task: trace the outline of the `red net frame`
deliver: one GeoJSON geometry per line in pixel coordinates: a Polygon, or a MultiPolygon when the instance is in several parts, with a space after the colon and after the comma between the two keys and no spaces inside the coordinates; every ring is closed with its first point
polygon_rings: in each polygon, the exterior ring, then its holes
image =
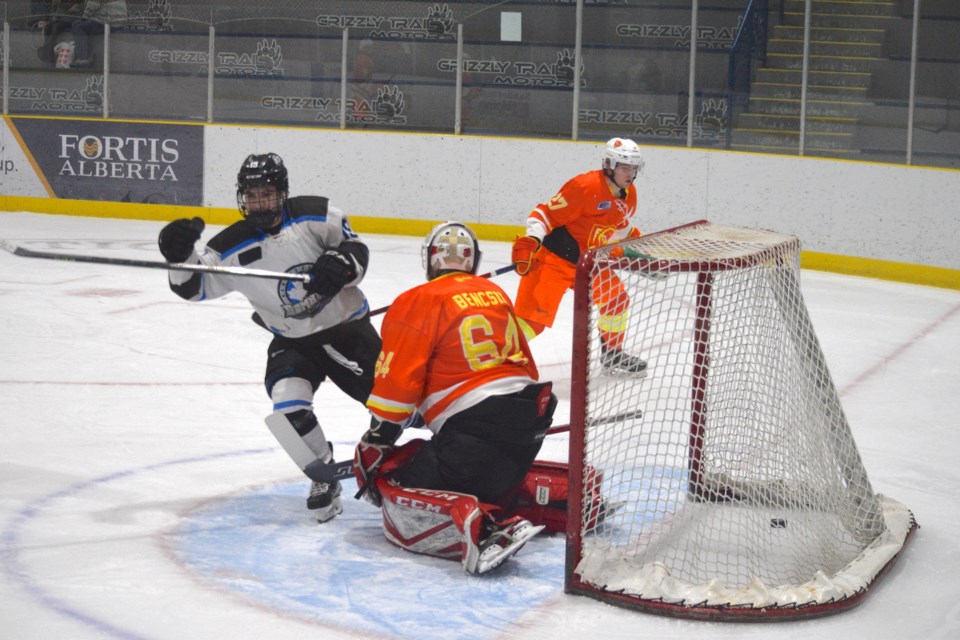
{"type": "MultiPolygon", "coordinates": [[[[656,585],[652,596],[597,584],[597,579],[584,580],[577,570],[584,558],[584,541],[597,520],[597,513],[589,511],[596,503],[596,479],[611,476],[586,455],[590,375],[596,375],[596,364],[591,362],[592,321],[591,278],[598,264],[612,261],[609,247],[585,252],[578,266],[574,300],[570,441],[570,485],[565,577],[566,592],[588,596],[617,605],[657,614],[694,619],[728,621],[766,621],[818,617],[837,613],[858,605],[876,582],[886,574],[918,527],[911,513],[898,503],[881,496],[874,496],[851,439],[853,450],[844,452],[851,486],[862,494],[858,499],[876,502],[865,508],[874,528],[885,528],[882,534],[858,532],[866,537],[874,536],[868,547],[885,547],[866,555],[883,563],[877,567],[857,565],[838,573],[840,584],[849,573],[866,582],[835,596],[803,601],[804,585],[777,591],[779,599],[769,604],[708,599],[697,586],[665,595],[656,585]]],[[[705,451],[709,405],[708,386],[711,370],[711,333],[714,320],[714,285],[725,272],[748,271],[774,265],[778,285],[799,290],[798,282],[800,242],[796,237],[772,237],[773,252],[764,247],[726,252],[721,240],[702,254],[678,258],[656,253],[657,236],[692,236],[727,229],[735,239],[740,230],[701,220],[623,244],[641,254],[632,260],[616,260],[617,268],[669,276],[684,274],[694,282],[691,361],[686,481],[688,502],[742,505],[776,499],[795,510],[808,507],[809,490],[798,500],[795,488],[788,498],[771,484],[735,482],[724,476],[720,483],[706,470],[705,451]]],[[[838,396],[821,359],[815,363],[815,385],[828,390],[826,401],[839,407],[838,396]]],[[[809,320],[802,302],[791,302],[793,313],[799,316],[798,328],[809,329],[809,320]]],[[[804,337],[819,352],[819,345],[812,334],[804,337]]],[[[849,431],[841,411],[838,424],[849,431]]],[[[629,589],[642,592],[644,580],[629,589]]]]}

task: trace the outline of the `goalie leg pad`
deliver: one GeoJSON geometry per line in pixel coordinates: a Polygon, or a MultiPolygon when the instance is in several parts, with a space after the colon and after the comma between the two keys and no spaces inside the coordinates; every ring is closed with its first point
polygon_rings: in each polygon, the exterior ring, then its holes
{"type": "MultiPolygon", "coordinates": [[[[504,512],[510,515],[519,516],[530,521],[533,525],[543,525],[548,533],[566,532],[568,513],[568,464],[560,462],[535,461],[522,482],[513,495],[504,501],[504,512]]],[[[584,485],[587,501],[591,505],[587,513],[587,528],[593,528],[603,519],[605,502],[600,493],[602,474],[589,466],[586,469],[584,485]]]]}
{"type": "Polygon", "coordinates": [[[416,553],[466,562],[468,558],[475,563],[479,553],[478,548],[482,522],[488,507],[481,505],[474,496],[447,491],[404,488],[381,476],[375,482],[381,498],[384,534],[388,541],[403,549],[416,553]]]}
{"type": "Polygon", "coordinates": [[[565,532],[567,523],[568,472],[567,463],[535,461],[531,466],[523,481],[509,500],[505,501],[507,513],[525,518],[535,525],[544,525],[548,533],[565,532]]]}

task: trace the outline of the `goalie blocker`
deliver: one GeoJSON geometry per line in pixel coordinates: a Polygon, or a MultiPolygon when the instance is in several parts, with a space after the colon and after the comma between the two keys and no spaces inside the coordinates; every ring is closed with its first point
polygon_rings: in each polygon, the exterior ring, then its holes
{"type": "MultiPolygon", "coordinates": [[[[527,541],[542,531],[553,533],[564,532],[567,526],[567,463],[540,461],[534,462],[521,484],[508,493],[499,504],[485,504],[472,495],[450,491],[402,487],[389,478],[390,473],[399,468],[419,450],[425,441],[416,439],[388,452],[372,481],[373,502],[382,507],[383,531],[389,542],[407,551],[461,562],[465,571],[472,574],[482,574],[493,570],[519,551],[527,541]]],[[[602,477],[595,473],[588,483],[590,507],[586,511],[594,527],[599,525],[607,512],[607,504],[598,491],[602,477]]],[[[358,484],[362,486],[371,480],[363,476],[363,464],[356,464],[355,469],[358,484]]]]}

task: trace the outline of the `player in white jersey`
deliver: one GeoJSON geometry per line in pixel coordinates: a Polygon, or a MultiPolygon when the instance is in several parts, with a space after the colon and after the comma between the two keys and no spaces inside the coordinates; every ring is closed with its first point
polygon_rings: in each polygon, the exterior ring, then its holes
{"type": "MultiPolygon", "coordinates": [[[[237,177],[237,202],[243,218],[215,235],[198,254],[194,247],[204,227],[201,218],[175,220],[160,230],[159,249],[167,261],[254,268],[311,275],[311,281],[261,279],[219,273],[170,271],[170,289],[186,300],[199,301],[221,297],[235,290],[245,296],[254,308],[253,320],[274,335],[268,349],[265,383],[275,414],[283,414],[279,431],[275,420],[267,419],[272,432],[305,472],[309,467],[297,453],[305,451],[314,462],[329,463],[334,458],[313,410],[313,395],[326,378],[363,405],[372,389],[375,364],[381,348],[380,336],[369,320],[369,304],[358,286],[368,267],[369,249],[350,228],[346,215],[321,196],[289,197],[288,171],[277,154],[248,155],[237,177]]],[[[342,511],[339,482],[313,482],[307,504],[320,523],[331,519],[342,511]]]]}

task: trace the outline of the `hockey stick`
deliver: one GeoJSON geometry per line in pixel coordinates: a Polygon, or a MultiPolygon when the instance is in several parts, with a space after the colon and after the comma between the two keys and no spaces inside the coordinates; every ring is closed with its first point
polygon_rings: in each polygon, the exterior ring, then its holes
{"type": "Polygon", "coordinates": [[[215,266],[200,264],[171,263],[158,261],[151,261],[73,254],[67,254],[32,250],[21,247],[6,240],[0,239],[0,247],[17,256],[23,257],[49,259],[70,262],[80,262],[134,267],[221,274],[278,280],[288,280],[310,282],[312,277],[308,274],[298,274],[240,267],[224,266],[215,266]]]}
{"type": "MultiPolygon", "coordinates": [[[[311,467],[309,477],[313,480],[321,482],[330,482],[353,476],[353,460],[345,460],[340,462],[334,462],[324,465],[316,464],[311,467]]],[[[589,421],[589,426],[595,426],[613,423],[641,417],[644,413],[640,410],[635,410],[589,421]]],[[[550,435],[568,432],[570,431],[570,425],[562,425],[548,428],[546,435],[550,435]]]]}
{"type": "MultiPolygon", "coordinates": [[[[502,267],[490,272],[481,275],[478,277],[487,278],[491,278],[514,270],[516,265],[510,264],[502,267]]],[[[389,309],[390,305],[386,305],[370,311],[370,317],[384,313],[389,309]]]]}
{"type": "MultiPolygon", "coordinates": [[[[350,477],[353,475],[353,460],[347,460],[339,462],[335,462],[324,465],[314,465],[311,469],[310,478],[321,482],[325,481],[329,482],[350,477]]],[[[552,427],[547,430],[546,435],[569,431],[569,425],[552,427]]]]}
{"type": "MultiPolygon", "coordinates": [[[[592,420],[588,420],[588,426],[591,427],[621,422],[631,419],[642,417],[643,411],[638,409],[633,411],[626,412],[592,420]]],[[[568,432],[571,430],[570,425],[562,425],[560,426],[552,427],[547,431],[547,435],[568,432]]]]}

